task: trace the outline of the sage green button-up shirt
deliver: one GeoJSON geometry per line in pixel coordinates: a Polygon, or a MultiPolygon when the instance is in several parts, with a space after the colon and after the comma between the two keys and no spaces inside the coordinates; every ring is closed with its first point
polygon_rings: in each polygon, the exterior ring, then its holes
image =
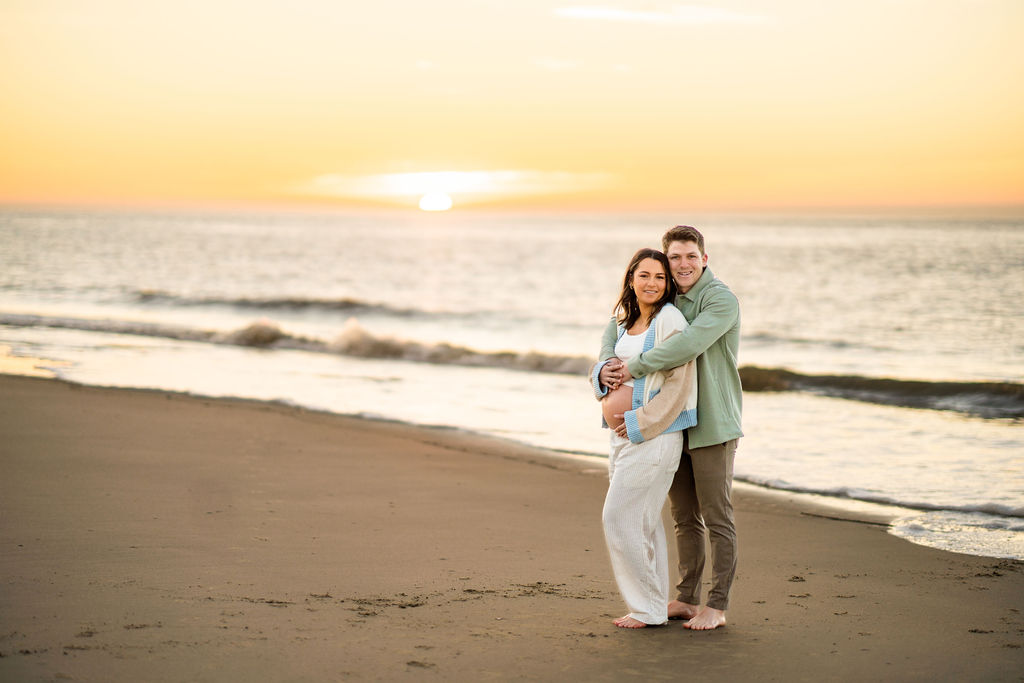
{"type": "MultiPolygon", "coordinates": [[[[714,276],[709,268],[705,268],[697,283],[686,293],[677,296],[675,304],[690,324],[685,330],[674,335],[655,348],[627,361],[629,371],[636,378],[658,371],[680,366],[696,358],[698,382],[697,425],[687,430],[689,447],[698,448],[726,442],[741,437],[742,392],[737,363],[740,329],[740,313],[738,300],[728,287],[714,276]]],[[[603,333],[600,361],[614,356],[617,329],[614,317],[603,333]]]]}

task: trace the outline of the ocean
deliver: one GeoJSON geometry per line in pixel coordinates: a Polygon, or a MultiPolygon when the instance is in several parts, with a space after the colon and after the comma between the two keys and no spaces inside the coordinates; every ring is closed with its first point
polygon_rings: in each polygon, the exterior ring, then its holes
{"type": "Polygon", "coordinates": [[[706,235],[709,266],[740,298],[742,313],[740,360],[744,385],[744,437],[737,452],[736,478],[754,485],[827,497],[840,505],[885,504],[898,513],[889,531],[917,543],[970,554],[1024,559],[1024,218],[834,216],[778,216],[444,212],[214,211],[202,212],[7,208],[0,210],[0,344],[12,355],[40,358],[60,378],[92,385],[150,388],[278,401],[320,410],[471,430],[577,455],[604,458],[608,441],[584,374],[595,357],[630,255],[641,246],[657,246],[664,230],[680,222],[698,226],[706,235]]]}

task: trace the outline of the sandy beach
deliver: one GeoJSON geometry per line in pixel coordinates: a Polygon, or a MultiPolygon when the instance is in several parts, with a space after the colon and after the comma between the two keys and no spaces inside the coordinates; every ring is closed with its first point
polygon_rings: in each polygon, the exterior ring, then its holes
{"type": "Polygon", "coordinates": [[[159,392],[92,388],[46,379],[0,375],[0,681],[628,680],[676,680],[696,675],[705,680],[959,680],[1016,681],[1024,679],[1024,563],[929,550],[894,537],[876,520],[745,487],[736,493],[740,564],[727,627],[710,633],[689,632],[679,623],[637,631],[616,630],[610,620],[624,613],[608,563],[599,519],[607,479],[601,464],[455,431],[356,419],[255,402],[215,400],[159,392]]]}

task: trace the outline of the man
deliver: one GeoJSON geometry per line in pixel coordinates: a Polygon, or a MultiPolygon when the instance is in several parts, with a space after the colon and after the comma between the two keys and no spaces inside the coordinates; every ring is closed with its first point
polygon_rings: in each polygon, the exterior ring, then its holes
{"type": "Polygon", "coordinates": [[[708,630],[725,625],[731,584],[735,575],[737,555],[731,492],[734,457],[741,430],[742,395],[737,360],[740,326],[739,305],[734,293],[707,268],[708,258],[701,233],[691,226],[675,226],[664,235],[662,241],[679,293],[674,303],[691,325],[658,347],[622,363],[613,357],[617,333],[613,318],[602,339],[601,361],[611,358],[598,375],[602,384],[612,389],[629,379],[680,366],[695,358],[698,378],[697,426],[686,430],[681,460],[669,494],[676,535],[680,575],[677,599],[669,603],[669,617],[687,619],[687,629],[708,630]],[[712,587],[705,606],[701,607],[701,582],[705,560],[705,529],[709,535],[712,559],[712,587]]]}

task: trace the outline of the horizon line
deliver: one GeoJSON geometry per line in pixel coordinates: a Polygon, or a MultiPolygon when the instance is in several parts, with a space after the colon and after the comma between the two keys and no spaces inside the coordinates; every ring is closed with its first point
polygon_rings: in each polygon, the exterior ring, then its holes
{"type": "MultiPolygon", "coordinates": [[[[934,217],[938,214],[971,217],[991,213],[1000,218],[1024,218],[1024,202],[959,202],[921,204],[907,203],[845,204],[695,205],[690,206],[655,204],[646,207],[633,204],[588,206],[578,204],[510,203],[461,204],[447,211],[432,214],[450,216],[464,214],[574,214],[585,215],[604,214],[663,215],[668,214],[695,215],[829,215],[871,214],[934,217]]],[[[147,211],[174,213],[195,211],[232,212],[359,213],[431,215],[415,206],[405,206],[382,202],[361,202],[273,200],[202,200],[194,199],[114,201],[106,200],[15,200],[0,199],[0,210],[111,211],[147,211]]]]}

